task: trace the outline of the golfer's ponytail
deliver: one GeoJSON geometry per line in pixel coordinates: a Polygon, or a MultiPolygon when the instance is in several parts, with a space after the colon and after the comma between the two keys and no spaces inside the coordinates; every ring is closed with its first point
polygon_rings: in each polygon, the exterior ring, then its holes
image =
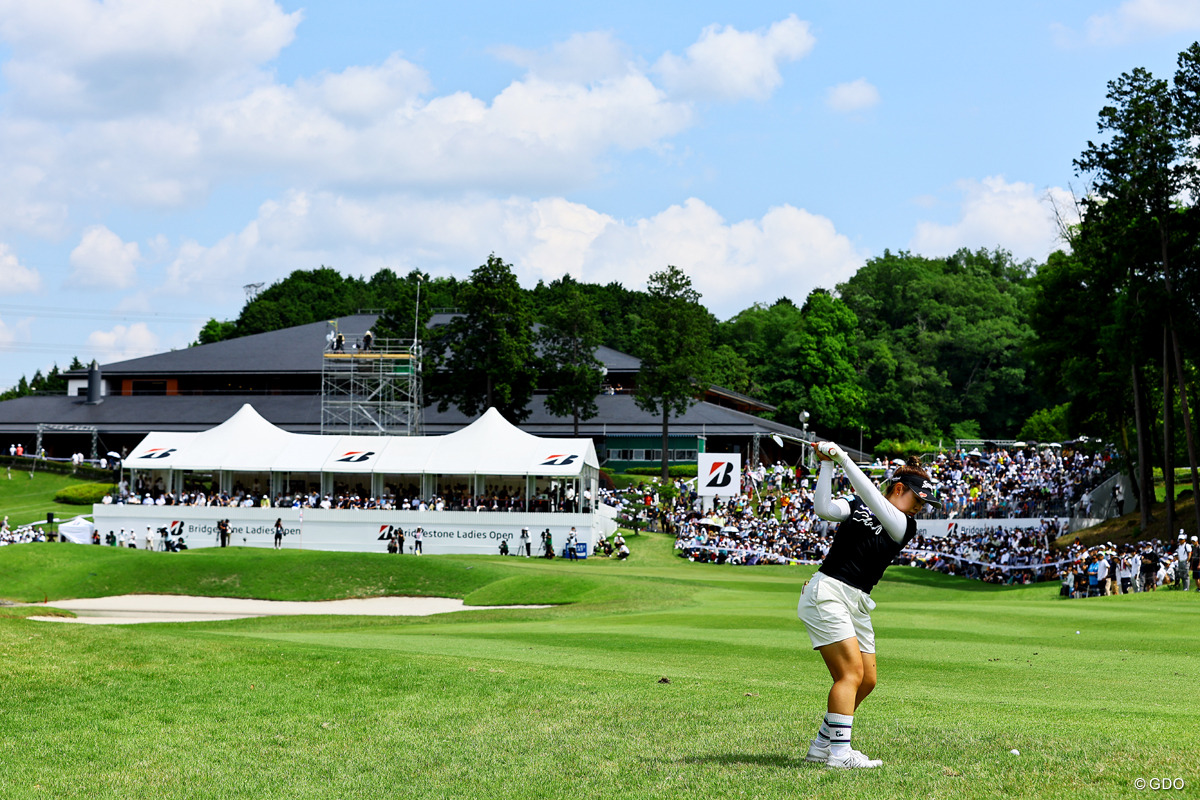
{"type": "Polygon", "coordinates": [[[893,474],[891,479],[895,480],[907,475],[913,475],[918,476],[925,480],[930,480],[930,476],[923,466],[919,457],[915,456],[909,456],[904,465],[897,468],[893,474]]]}

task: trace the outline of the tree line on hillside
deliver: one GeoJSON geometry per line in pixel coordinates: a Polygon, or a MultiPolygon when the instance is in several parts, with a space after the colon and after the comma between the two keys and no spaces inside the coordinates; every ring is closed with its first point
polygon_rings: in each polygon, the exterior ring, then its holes
{"type": "MultiPolygon", "coordinates": [[[[68,381],[55,363],[44,376],[40,369],[36,371],[31,379],[26,379],[23,374],[17,384],[10,388],[0,393],[0,402],[25,396],[41,394],[65,394],[68,387],[68,381]]],[[[86,368],[78,358],[74,356],[68,370],[77,370],[86,368]]]]}
{"type": "MultiPolygon", "coordinates": [[[[682,271],[668,266],[645,291],[578,282],[569,276],[525,290],[519,286],[510,265],[494,254],[466,279],[434,278],[414,270],[402,279],[386,269],[366,280],[325,268],[295,272],[248,302],[237,320],[206,325],[198,344],[350,314],[364,308],[385,309],[376,334],[410,338],[415,320],[423,328],[436,308],[454,308],[460,316],[426,334],[426,389],[433,403],[449,395],[468,414],[494,405],[511,419],[520,419],[534,389],[546,390],[552,413],[584,420],[594,414],[594,397],[601,384],[594,349],[600,344],[663,365],[686,343],[699,351],[688,363],[693,395],[710,382],[776,406],[767,416],[791,425],[805,409],[822,430],[847,438],[937,439],[1014,435],[1046,402],[1033,384],[1034,367],[1027,353],[1032,336],[1029,317],[1033,263],[1017,263],[1003,250],[962,251],[943,259],[886,251],[833,290],[815,289],[799,306],[787,297],[748,308],[726,321],[716,320],[682,271]],[[414,307],[418,282],[422,293],[418,321],[414,307]]],[[[1043,423],[1040,439],[1061,438],[1067,431],[1043,423]]]]}
{"type": "MultiPolygon", "coordinates": [[[[1200,88],[1200,42],[1179,53],[1176,72],[1169,81],[1139,67],[1111,81],[1097,124],[1099,142],[1090,142],[1074,162],[1076,173],[1089,180],[1089,190],[1080,202],[1080,222],[1068,230],[1069,250],[1055,253],[1035,277],[1031,322],[1038,335],[1031,352],[1046,365],[1043,388],[1066,397],[1070,419],[1116,434],[1129,462],[1138,466],[1134,474],[1144,530],[1151,520],[1154,497],[1153,463],[1162,464],[1166,493],[1166,530],[1175,531],[1174,465],[1184,456],[1190,465],[1193,497],[1200,494],[1192,410],[1195,406],[1196,369],[1200,346],[1200,88]]],[[[1195,525],[1200,529],[1200,508],[1197,504],[1195,525]]]]}

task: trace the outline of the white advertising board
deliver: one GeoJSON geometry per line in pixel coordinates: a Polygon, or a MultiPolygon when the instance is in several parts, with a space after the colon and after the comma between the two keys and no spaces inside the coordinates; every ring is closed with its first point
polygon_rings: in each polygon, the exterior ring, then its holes
{"type": "Polygon", "coordinates": [[[533,555],[541,555],[541,533],[549,528],[556,555],[562,555],[570,528],[575,527],[578,542],[586,545],[586,554],[592,555],[596,541],[615,532],[616,524],[605,515],[577,513],[423,512],[406,511],[311,509],[300,509],[169,506],[94,505],[95,526],[102,538],[110,531],[134,532],[140,545],[149,526],[156,544],[161,540],[159,528],[167,528],[173,538],[182,535],[189,549],[218,546],[217,521],[229,520],[231,546],[273,547],[276,518],[283,520],[283,548],[386,553],[388,540],[397,528],[404,532],[406,553],[412,553],[415,528],[423,528],[422,549],[425,554],[468,553],[498,555],[501,541],[507,541],[512,553],[519,547],[521,527],[529,527],[533,555]]]}
{"type": "Polygon", "coordinates": [[[1040,528],[1044,519],[1057,523],[1059,535],[1068,530],[1069,517],[1053,517],[1051,518],[995,518],[917,519],[917,534],[924,537],[966,536],[970,537],[1000,528],[1006,530],[1040,528]]]}
{"type": "Polygon", "coordinates": [[[697,491],[699,496],[716,496],[729,497],[740,493],[741,481],[741,457],[739,453],[702,453],[698,455],[697,474],[697,491]]]}

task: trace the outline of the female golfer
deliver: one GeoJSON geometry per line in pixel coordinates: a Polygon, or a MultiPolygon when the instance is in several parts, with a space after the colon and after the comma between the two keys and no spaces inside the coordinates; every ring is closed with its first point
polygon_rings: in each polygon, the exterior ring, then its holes
{"type": "Polygon", "coordinates": [[[869,595],[889,564],[916,534],[915,514],[927,503],[940,507],[928,475],[915,460],[897,469],[884,493],[880,492],[839,446],[831,442],[813,443],[821,462],[815,497],[815,512],[824,519],[840,523],[831,547],[818,571],[802,591],[797,614],[804,623],[814,648],[819,651],[834,681],[828,696],[828,710],[805,759],[837,768],[872,768],[882,764],[850,747],[854,711],[876,685],[876,664],[874,634],[869,613],[875,606],[869,595]],[[857,496],[848,500],[831,498],[834,462],[843,468],[857,496]]]}

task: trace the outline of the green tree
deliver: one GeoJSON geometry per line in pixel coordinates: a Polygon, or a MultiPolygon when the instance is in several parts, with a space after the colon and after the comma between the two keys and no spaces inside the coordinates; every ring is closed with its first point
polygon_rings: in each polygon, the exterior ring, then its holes
{"type": "Polygon", "coordinates": [[[959,423],[975,419],[986,436],[1005,435],[1016,429],[1041,402],[1031,386],[1025,348],[1032,333],[1027,320],[1031,263],[1016,263],[1006,251],[962,250],[947,258],[935,259],[888,251],[866,263],[850,280],[838,286],[838,293],[858,321],[859,382],[865,392],[863,417],[866,429],[874,435],[904,439],[937,438],[959,423]]]}
{"type": "Polygon", "coordinates": [[[1196,467],[1183,367],[1175,321],[1177,303],[1174,297],[1174,257],[1180,238],[1175,231],[1177,197],[1192,183],[1195,167],[1189,156],[1187,122],[1189,115],[1177,102],[1186,105],[1192,84],[1188,76],[1195,74],[1186,52],[1181,57],[1174,92],[1166,81],[1139,67],[1108,83],[1107,104],[1101,109],[1097,126],[1103,140],[1091,142],[1074,163],[1078,173],[1091,177],[1091,192],[1085,200],[1081,229],[1112,244],[1109,251],[1123,262],[1125,280],[1118,285],[1119,301],[1146,307],[1139,320],[1147,323],[1130,331],[1130,340],[1144,352],[1154,344],[1160,359],[1134,360],[1131,371],[1135,417],[1138,433],[1139,491],[1143,523],[1149,523],[1153,496],[1149,478],[1151,417],[1142,404],[1143,386],[1153,379],[1147,366],[1159,360],[1162,390],[1161,402],[1163,472],[1166,483],[1166,528],[1175,529],[1174,484],[1174,382],[1178,386],[1195,482],[1196,467]]]}
{"type": "Polygon", "coordinates": [[[526,298],[510,266],[492,253],[485,264],[472,271],[471,280],[460,287],[459,296],[461,314],[431,333],[425,350],[424,381],[427,398],[443,412],[452,404],[469,416],[475,416],[493,407],[515,424],[523,421],[529,414],[528,405],[537,381],[536,358],[533,344],[532,317],[526,298]]]}
{"type": "Polygon", "coordinates": [[[296,270],[287,277],[265,289],[244,306],[235,324],[237,337],[326,320],[355,313],[361,308],[383,308],[387,304],[375,300],[367,290],[367,283],[360,278],[344,276],[333,268],[323,266],[313,270],[296,270]]]}
{"type": "Polygon", "coordinates": [[[822,427],[847,432],[861,424],[865,395],[856,375],[858,323],[856,316],[846,303],[822,289],[815,289],[809,296],[790,327],[779,340],[772,358],[762,365],[759,374],[767,395],[778,407],[775,419],[794,425],[801,411],[806,409],[822,427]]]}
{"type": "Polygon", "coordinates": [[[724,388],[750,396],[755,391],[749,363],[735,348],[728,344],[720,344],[714,348],[711,354],[712,373],[711,377],[712,383],[724,388]]]}
{"type": "Polygon", "coordinates": [[[220,321],[211,317],[200,330],[197,339],[192,346],[209,344],[233,338],[237,327],[234,321],[220,321]]]}
{"type": "MultiPolygon", "coordinates": [[[[646,292],[626,289],[619,283],[614,282],[607,284],[577,284],[580,293],[594,308],[599,329],[599,343],[624,353],[635,353],[638,346],[636,337],[637,323],[644,315],[649,296],[646,292]]],[[[550,285],[540,281],[529,294],[535,318],[542,321],[547,307],[555,302],[554,293],[550,285]]]]}
{"type": "Polygon", "coordinates": [[[390,285],[387,294],[377,299],[385,310],[378,320],[376,328],[380,337],[407,340],[412,339],[415,328],[418,336],[422,336],[436,310],[457,307],[460,281],[452,277],[433,277],[414,268],[402,279],[398,279],[390,285]]]}
{"type": "Polygon", "coordinates": [[[1067,438],[1069,432],[1068,413],[1069,405],[1065,403],[1057,406],[1038,410],[1028,418],[1020,430],[1019,435],[1021,439],[1040,442],[1061,441],[1067,438]]]}
{"type": "MultiPolygon", "coordinates": [[[[1065,415],[1069,433],[1084,433],[1102,438],[1125,428],[1129,398],[1129,358],[1123,355],[1125,336],[1126,324],[1117,316],[1119,309],[1113,302],[1114,288],[1122,280],[1116,260],[1095,251],[1090,259],[1082,255],[1087,247],[1099,247],[1088,230],[1087,235],[1076,236],[1074,252],[1055,251],[1031,279],[1032,299],[1029,318],[1034,335],[1026,348],[1032,364],[1036,365],[1033,377],[1040,391],[1057,405],[1067,404],[1065,415]]],[[[1122,436],[1122,443],[1128,445],[1127,437],[1122,436]]]]}
{"type": "Polygon", "coordinates": [[[580,284],[567,275],[549,285],[552,301],[543,309],[537,339],[542,369],[542,380],[548,390],[545,400],[546,407],[555,416],[572,416],[574,436],[579,436],[579,419],[590,419],[598,413],[596,398],[599,391],[603,364],[595,356],[600,340],[601,329],[594,304],[580,289],[580,284]]]}
{"type": "Polygon", "coordinates": [[[635,394],[635,404],[646,412],[662,414],[662,480],[669,481],[669,419],[671,413],[683,414],[710,383],[711,368],[709,354],[713,325],[712,315],[699,303],[700,295],[692,286],[690,278],[677,267],[669,266],[650,277],[648,283],[649,305],[637,328],[638,354],[642,362],[635,394]]]}

